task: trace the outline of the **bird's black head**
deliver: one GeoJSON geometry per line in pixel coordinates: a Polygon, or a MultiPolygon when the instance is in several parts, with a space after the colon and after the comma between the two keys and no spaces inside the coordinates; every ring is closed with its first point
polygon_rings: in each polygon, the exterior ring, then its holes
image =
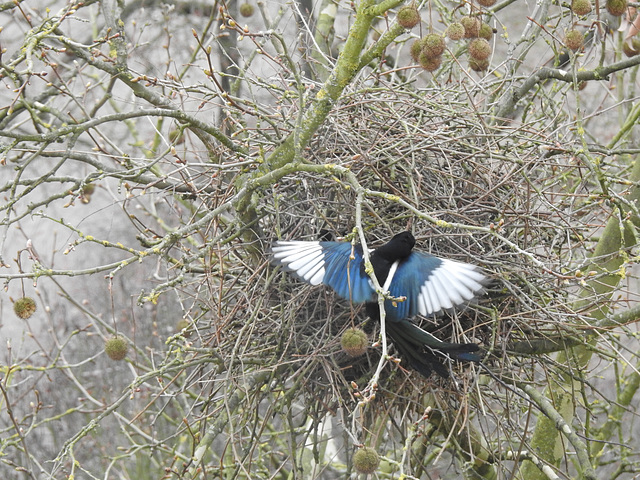
{"type": "Polygon", "coordinates": [[[412,250],[415,245],[415,239],[411,233],[407,231],[395,235],[389,242],[375,250],[376,255],[381,257],[391,262],[404,259],[410,255],[412,250]]]}

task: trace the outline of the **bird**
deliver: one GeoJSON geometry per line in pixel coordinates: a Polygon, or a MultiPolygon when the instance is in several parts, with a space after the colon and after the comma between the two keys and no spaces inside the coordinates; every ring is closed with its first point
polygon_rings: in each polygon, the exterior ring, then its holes
{"type": "MultiPolygon", "coordinates": [[[[427,378],[434,372],[445,378],[450,374],[443,361],[448,358],[470,362],[480,362],[479,347],[476,343],[453,343],[440,340],[411,321],[416,315],[433,316],[466,304],[483,292],[488,278],[477,266],[434,256],[414,249],[416,241],[411,232],[405,230],[395,235],[385,244],[368,252],[370,260],[377,281],[389,298],[384,301],[386,331],[399,354],[411,367],[427,378]]],[[[364,303],[367,315],[374,320],[380,321],[378,298],[373,282],[365,270],[362,246],[343,241],[318,241],[278,240],[271,245],[271,264],[280,266],[299,279],[311,285],[323,284],[334,290],[339,296],[356,304],[364,303]]]]}

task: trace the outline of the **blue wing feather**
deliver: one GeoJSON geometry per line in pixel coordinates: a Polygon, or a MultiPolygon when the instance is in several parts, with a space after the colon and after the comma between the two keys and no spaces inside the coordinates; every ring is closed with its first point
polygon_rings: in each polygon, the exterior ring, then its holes
{"type": "Polygon", "coordinates": [[[362,251],[360,245],[353,248],[353,258],[351,258],[352,246],[349,242],[319,242],[323,250],[325,262],[325,276],[322,283],[331,287],[337,294],[346,299],[350,299],[354,303],[362,303],[371,300],[374,296],[374,292],[369,283],[369,279],[362,267],[363,262],[362,251]]]}
{"type": "MultiPolygon", "coordinates": [[[[407,297],[404,301],[385,301],[385,310],[390,321],[399,321],[419,314],[430,315],[455,307],[473,299],[483,288],[486,277],[473,265],[442,259],[425,253],[413,251],[405,260],[400,262],[394,272],[392,267],[385,284],[393,297],[407,297]]],[[[315,285],[322,283],[332,288],[338,295],[355,303],[375,302],[377,298],[368,276],[364,271],[362,249],[359,245],[354,247],[349,242],[323,242],[282,241],[274,243],[272,263],[281,265],[304,281],[315,285]]]]}
{"type": "Polygon", "coordinates": [[[429,278],[436,269],[442,265],[442,260],[434,256],[414,251],[407,259],[398,266],[390,286],[389,291],[392,296],[397,297],[405,296],[406,300],[402,302],[394,302],[388,299],[385,303],[386,313],[390,321],[397,321],[417,315],[420,311],[419,304],[419,296],[422,285],[426,283],[429,278]]]}
{"type": "Polygon", "coordinates": [[[274,242],[272,263],[280,265],[297,276],[301,280],[315,285],[321,283],[330,287],[340,296],[355,303],[360,303],[375,300],[375,292],[371,286],[369,278],[364,271],[362,251],[360,246],[352,247],[352,243],[323,241],[319,242],[289,241],[274,242]],[[350,257],[353,249],[353,258],[350,257]]]}
{"type": "Polygon", "coordinates": [[[398,266],[389,287],[390,294],[395,297],[404,296],[408,298],[403,302],[398,302],[386,301],[385,307],[390,320],[397,321],[414,316],[418,314],[429,315],[435,314],[444,309],[451,309],[473,299],[478,294],[483,290],[483,285],[486,281],[486,276],[473,265],[440,258],[425,253],[413,251],[407,259],[398,266]]]}

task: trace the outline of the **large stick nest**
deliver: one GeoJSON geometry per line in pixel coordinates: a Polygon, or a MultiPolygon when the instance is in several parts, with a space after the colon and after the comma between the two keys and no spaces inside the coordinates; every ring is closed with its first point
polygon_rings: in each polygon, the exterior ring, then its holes
{"type": "MultiPolygon", "coordinates": [[[[477,305],[434,319],[415,319],[442,340],[478,342],[488,354],[485,361],[499,376],[503,369],[516,379],[535,380],[532,364],[545,364],[545,356],[509,355],[512,347],[524,352],[529,341],[559,335],[568,321],[579,329],[580,318],[572,308],[579,279],[562,278],[559,272],[580,267],[588,252],[586,239],[607,215],[606,206],[583,198],[583,166],[557,146],[557,137],[546,137],[532,125],[522,128],[487,126],[482,114],[448,98],[446,92],[407,96],[372,93],[357,95],[338,106],[305,155],[308,161],[320,164],[337,164],[348,167],[365,189],[394,195],[440,223],[420,218],[391,197],[365,195],[362,226],[370,245],[387,241],[394,233],[411,228],[421,249],[443,257],[479,265],[494,279],[477,305]]],[[[206,284],[208,294],[200,297],[210,313],[196,324],[205,344],[217,352],[233,377],[264,370],[273,372],[276,383],[299,386],[320,409],[331,413],[338,404],[354,402],[352,380],[361,388],[374,369],[381,349],[372,347],[364,357],[350,360],[340,349],[340,334],[344,329],[365,321],[364,311],[341,300],[324,287],[310,287],[268,267],[268,246],[277,237],[288,239],[336,238],[351,232],[355,224],[356,196],[353,186],[331,175],[300,173],[286,177],[260,198],[260,231],[264,241],[264,261],[260,269],[240,261],[239,244],[221,248],[206,284]]],[[[402,411],[406,402],[414,402],[422,389],[431,386],[458,394],[462,391],[451,382],[433,378],[426,382],[415,372],[405,371],[401,365],[387,365],[379,388],[395,392],[394,406],[402,411]]],[[[471,379],[476,369],[467,365],[454,365],[455,377],[471,379]]],[[[368,325],[371,340],[377,340],[377,327],[368,325]]]]}

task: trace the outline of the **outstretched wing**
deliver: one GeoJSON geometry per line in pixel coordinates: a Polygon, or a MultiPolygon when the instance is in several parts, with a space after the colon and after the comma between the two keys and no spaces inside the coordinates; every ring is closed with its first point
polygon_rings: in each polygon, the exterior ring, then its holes
{"type": "Polygon", "coordinates": [[[385,286],[393,297],[407,297],[404,302],[385,301],[385,310],[391,321],[395,321],[414,316],[419,313],[426,316],[438,313],[442,310],[453,308],[471,300],[483,291],[483,284],[488,279],[474,265],[443,259],[424,253],[414,251],[406,260],[398,265],[392,279],[387,279],[385,286]]]}
{"type": "Polygon", "coordinates": [[[312,285],[324,284],[332,288],[338,295],[355,303],[360,303],[375,300],[375,292],[368,277],[364,271],[363,264],[362,250],[360,246],[353,246],[348,242],[302,241],[276,241],[272,248],[272,264],[281,265],[288,271],[294,274],[300,279],[312,285]]]}

